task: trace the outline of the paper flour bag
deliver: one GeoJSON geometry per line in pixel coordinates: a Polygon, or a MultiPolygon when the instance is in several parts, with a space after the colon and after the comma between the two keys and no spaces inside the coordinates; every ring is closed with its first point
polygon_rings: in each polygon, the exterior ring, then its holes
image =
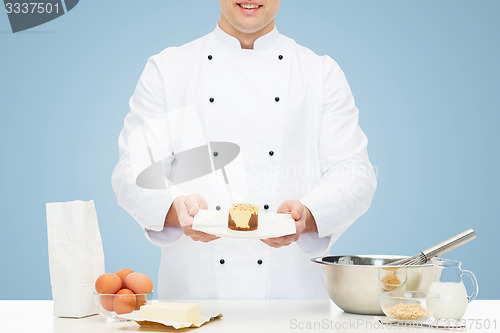
{"type": "Polygon", "coordinates": [[[99,275],[104,274],[104,257],[94,202],[92,200],[87,202],[79,201],[52,203],[47,203],[46,207],[50,274],[54,307],[54,315],[61,317],[72,317],[79,318],[98,313],[93,294],[95,281],[99,275]]]}

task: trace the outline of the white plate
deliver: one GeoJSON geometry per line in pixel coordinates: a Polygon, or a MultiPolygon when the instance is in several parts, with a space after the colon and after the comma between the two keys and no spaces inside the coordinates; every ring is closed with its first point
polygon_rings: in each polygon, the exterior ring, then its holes
{"type": "Polygon", "coordinates": [[[228,228],[228,211],[224,212],[204,210],[200,210],[197,215],[195,215],[193,223],[193,229],[217,236],[222,237],[226,237],[252,239],[263,239],[288,235],[296,233],[295,221],[290,214],[281,214],[271,213],[259,214],[258,219],[258,226],[257,230],[251,231],[236,231],[228,228]]]}

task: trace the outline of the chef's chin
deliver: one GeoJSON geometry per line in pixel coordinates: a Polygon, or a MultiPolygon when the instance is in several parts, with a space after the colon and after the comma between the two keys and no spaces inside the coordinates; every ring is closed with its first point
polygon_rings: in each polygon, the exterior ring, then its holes
{"type": "Polygon", "coordinates": [[[253,17],[250,18],[246,17],[248,18],[243,18],[239,20],[235,23],[233,25],[238,31],[249,34],[255,33],[260,31],[266,28],[273,20],[267,22],[263,22],[257,18],[253,17]]]}
{"type": "Polygon", "coordinates": [[[270,23],[274,27],[274,19],[280,7],[280,0],[220,0],[221,14],[221,18],[226,20],[237,30],[244,33],[252,34],[269,27],[270,23]]]}

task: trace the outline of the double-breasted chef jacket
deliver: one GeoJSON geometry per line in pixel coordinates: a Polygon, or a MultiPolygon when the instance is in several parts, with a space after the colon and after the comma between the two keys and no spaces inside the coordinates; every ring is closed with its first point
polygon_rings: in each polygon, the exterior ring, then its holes
{"type": "Polygon", "coordinates": [[[376,186],[376,179],[367,155],[367,139],[358,124],[358,111],[346,79],[338,64],[327,56],[319,56],[279,33],[276,28],[255,41],[253,49],[242,49],[238,40],[217,27],[211,34],[179,47],[170,47],[149,59],[130,102],[130,110],[119,138],[119,161],[113,173],[112,182],[119,205],[129,212],[144,229],[147,239],[163,248],[158,280],[159,299],[244,298],[327,298],[323,284],[321,266],[309,261],[312,257],[326,254],[334,241],[359,217],[369,208],[376,186]],[[209,210],[229,210],[231,200],[222,174],[217,171],[177,186],[169,186],[165,189],[143,189],[136,185],[136,176],[153,162],[208,142],[232,142],[240,146],[240,155],[225,168],[235,201],[255,204],[260,207],[260,214],[276,212],[283,200],[300,200],[315,216],[318,232],[301,234],[297,242],[281,248],[272,248],[258,240],[222,238],[206,243],[195,241],[184,235],[181,227],[164,227],[164,218],[177,195],[197,193],[206,197],[209,210]]]}

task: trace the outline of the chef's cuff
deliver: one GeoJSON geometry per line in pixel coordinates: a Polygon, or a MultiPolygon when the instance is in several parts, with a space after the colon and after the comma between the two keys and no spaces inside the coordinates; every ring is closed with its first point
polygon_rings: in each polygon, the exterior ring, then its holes
{"type": "Polygon", "coordinates": [[[312,257],[324,256],[327,252],[328,253],[332,242],[330,236],[324,237],[319,237],[319,235],[316,231],[311,233],[304,233],[300,235],[297,241],[298,246],[300,247],[303,252],[312,257]]]}
{"type": "Polygon", "coordinates": [[[163,230],[157,231],[146,229],[144,229],[145,235],[148,240],[152,243],[159,246],[166,247],[172,245],[179,240],[182,236],[184,232],[182,227],[173,227],[167,226],[162,229],[163,230]]]}
{"type": "Polygon", "coordinates": [[[146,238],[153,244],[164,247],[169,246],[173,244],[183,236],[183,228],[179,227],[164,226],[165,217],[168,212],[158,207],[168,207],[170,208],[174,200],[179,196],[184,195],[184,193],[180,191],[174,186],[170,189],[170,194],[168,197],[164,197],[160,202],[160,197],[150,197],[151,200],[143,201],[144,205],[141,211],[143,215],[140,223],[143,227],[146,238]]]}
{"type": "Polygon", "coordinates": [[[323,210],[323,208],[327,203],[317,199],[313,194],[304,196],[300,201],[303,205],[307,207],[313,216],[317,227],[318,232],[306,233],[301,234],[297,242],[300,248],[307,254],[313,256],[322,256],[328,253],[330,248],[336,239],[336,237],[332,237],[331,229],[329,224],[324,222],[328,221],[328,212],[323,210]]]}
{"type": "Polygon", "coordinates": [[[315,220],[318,232],[318,237],[321,238],[327,237],[332,235],[332,219],[328,217],[331,216],[330,208],[329,207],[330,203],[323,199],[319,199],[312,194],[310,194],[301,199],[300,202],[309,209],[315,220]]]}

